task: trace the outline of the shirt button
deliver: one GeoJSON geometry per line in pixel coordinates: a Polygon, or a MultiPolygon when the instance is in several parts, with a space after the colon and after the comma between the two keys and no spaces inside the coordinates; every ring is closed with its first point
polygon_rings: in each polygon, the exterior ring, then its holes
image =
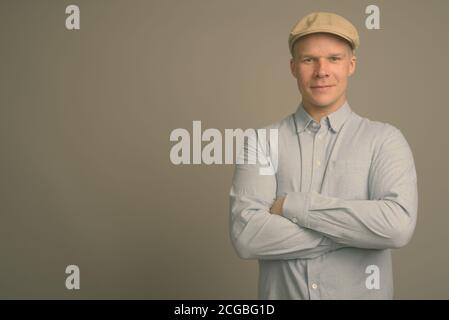
{"type": "Polygon", "coordinates": [[[317,160],[316,163],[318,167],[321,165],[321,161],[319,160],[317,160]]]}
{"type": "Polygon", "coordinates": [[[293,217],[292,220],[292,222],[297,223],[297,218],[293,217]]]}
{"type": "Polygon", "coordinates": [[[318,139],[322,140],[320,139],[322,139],[322,135],[318,135],[318,137],[317,135],[318,139]]]}
{"type": "Polygon", "coordinates": [[[317,284],[313,283],[312,286],[313,289],[316,290],[318,286],[317,284]]]}

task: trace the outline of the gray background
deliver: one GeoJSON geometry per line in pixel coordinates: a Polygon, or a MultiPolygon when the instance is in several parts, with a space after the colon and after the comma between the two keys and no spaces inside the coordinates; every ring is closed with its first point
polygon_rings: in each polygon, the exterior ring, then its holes
{"type": "Polygon", "coordinates": [[[361,38],[357,70],[350,83],[349,101],[354,111],[363,116],[396,125],[403,132],[412,147],[418,172],[419,215],[416,233],[408,246],[394,252],[396,299],[449,299],[448,222],[448,109],[447,100],[449,1],[286,1],[263,0],[57,1],[4,1],[0,3],[0,153],[0,298],[65,298],[232,299],[255,299],[257,289],[257,262],[240,260],[233,251],[228,234],[228,195],[233,169],[232,165],[203,165],[175,166],[169,161],[170,132],[177,127],[192,131],[192,120],[201,120],[204,128],[247,128],[268,125],[294,112],[300,99],[295,82],[289,71],[288,33],[295,22],[302,16],[313,11],[331,11],[349,18],[358,28],[361,38]],[[78,4],[81,11],[81,31],[68,31],[65,27],[65,7],[70,4],[78,4]],[[65,287],[65,266],[75,264],[81,268],[81,291],[68,291],[65,287]],[[381,11],[381,30],[366,30],[365,9],[368,4],[378,4],[381,11]]]}

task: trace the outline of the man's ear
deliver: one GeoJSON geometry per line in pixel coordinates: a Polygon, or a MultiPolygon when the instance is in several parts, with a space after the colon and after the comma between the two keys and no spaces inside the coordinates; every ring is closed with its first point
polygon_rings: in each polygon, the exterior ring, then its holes
{"type": "Polygon", "coordinates": [[[353,76],[352,75],[355,71],[356,70],[357,58],[353,52],[352,55],[350,58],[349,72],[349,76],[353,76]]]}
{"type": "Polygon", "coordinates": [[[290,61],[290,68],[292,75],[296,78],[298,78],[296,64],[295,59],[293,56],[290,61]]]}

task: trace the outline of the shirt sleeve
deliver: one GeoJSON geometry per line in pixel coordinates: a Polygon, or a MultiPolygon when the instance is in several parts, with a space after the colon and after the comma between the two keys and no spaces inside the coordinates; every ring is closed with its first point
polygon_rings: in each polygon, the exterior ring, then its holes
{"type": "Polygon", "coordinates": [[[410,241],[416,225],[418,201],[417,179],[413,156],[409,146],[401,132],[393,127],[382,144],[374,158],[369,175],[369,200],[348,200],[322,195],[315,192],[292,192],[287,194],[283,207],[283,215],[287,218],[302,226],[318,232],[329,237],[338,243],[353,247],[377,249],[396,248],[404,246],[410,241]]]}
{"type": "MultiPolygon", "coordinates": [[[[253,165],[248,163],[242,164],[236,163],[230,194],[230,235],[233,246],[240,257],[246,259],[283,259],[314,258],[328,252],[345,246],[336,243],[319,233],[296,224],[282,216],[269,213],[276,196],[276,175],[262,175],[259,169],[263,166],[259,164],[267,162],[266,152],[260,152],[258,156],[265,158],[253,165]]],[[[248,142],[239,155],[246,155],[251,158],[250,154],[255,155],[256,136],[251,135],[248,142]]]]}

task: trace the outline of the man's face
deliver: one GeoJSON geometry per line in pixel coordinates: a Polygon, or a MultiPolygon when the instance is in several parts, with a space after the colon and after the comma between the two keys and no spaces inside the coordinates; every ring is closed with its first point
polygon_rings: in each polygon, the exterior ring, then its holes
{"type": "Polygon", "coordinates": [[[304,105],[307,107],[330,110],[335,110],[345,102],[348,77],[352,75],[355,69],[356,59],[348,43],[344,40],[334,35],[322,33],[316,33],[301,38],[294,44],[294,56],[291,61],[291,69],[292,73],[297,80],[299,90],[301,93],[304,105]]]}

